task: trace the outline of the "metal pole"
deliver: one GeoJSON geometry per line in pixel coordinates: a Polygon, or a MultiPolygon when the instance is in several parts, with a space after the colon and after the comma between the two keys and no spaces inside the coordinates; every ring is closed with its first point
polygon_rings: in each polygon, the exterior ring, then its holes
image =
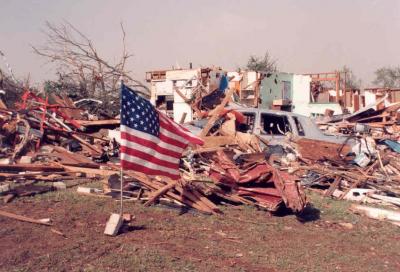
{"type": "Polygon", "coordinates": [[[123,214],[123,174],[122,165],[120,168],[120,216],[124,215],[123,214]]]}
{"type": "MultiPolygon", "coordinates": [[[[348,72],[344,71],[344,82],[343,80],[344,84],[343,82],[344,96],[344,105],[345,109],[347,107],[346,102],[347,104],[347,94],[346,87],[347,73],[348,72]]],[[[350,94],[352,94],[352,90],[350,88],[350,94]]],[[[350,106],[352,106],[351,104],[350,106]]]]}
{"type": "MultiPolygon", "coordinates": [[[[120,161],[120,214],[121,218],[123,214],[123,171],[122,166],[120,161]]],[[[121,89],[120,97],[121,101],[121,105],[122,103],[122,93],[123,81],[121,77],[120,87],[121,89]]],[[[121,152],[119,152],[120,154],[120,159],[122,159],[121,156],[121,152]]],[[[120,108],[120,115],[122,110],[120,108]]]]}

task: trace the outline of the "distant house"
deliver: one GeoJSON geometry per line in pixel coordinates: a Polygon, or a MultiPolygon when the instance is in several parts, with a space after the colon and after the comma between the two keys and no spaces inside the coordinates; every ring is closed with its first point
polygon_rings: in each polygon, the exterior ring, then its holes
{"type": "Polygon", "coordinates": [[[259,101],[259,107],[263,108],[283,110],[288,111],[307,116],[314,116],[323,115],[327,109],[332,111],[336,114],[342,114],[344,109],[351,111],[359,108],[359,91],[351,90],[346,88],[340,79],[340,72],[313,74],[298,74],[279,72],[273,73],[265,73],[261,75],[259,101]],[[342,91],[346,89],[346,92],[342,91]]]}

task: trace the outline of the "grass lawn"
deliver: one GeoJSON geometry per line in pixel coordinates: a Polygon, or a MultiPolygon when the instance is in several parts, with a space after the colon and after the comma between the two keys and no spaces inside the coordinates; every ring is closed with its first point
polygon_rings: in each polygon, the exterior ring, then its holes
{"type": "Polygon", "coordinates": [[[400,229],[392,224],[373,220],[353,214],[347,210],[351,203],[323,198],[310,192],[307,196],[314,207],[301,221],[295,215],[273,216],[252,207],[241,206],[235,207],[222,207],[224,214],[217,216],[204,215],[194,211],[184,212],[163,206],[156,206],[145,208],[139,203],[125,203],[126,212],[133,214],[136,218],[131,227],[125,228],[124,233],[116,237],[108,237],[103,234],[105,224],[110,214],[117,211],[119,203],[114,200],[77,195],[74,188],[66,191],[53,192],[38,196],[18,199],[8,204],[2,204],[0,209],[35,218],[51,218],[54,223],[51,227],[32,224],[0,217],[0,271],[7,271],[400,271],[400,229]],[[64,233],[64,237],[52,231],[52,229],[64,233]]]}

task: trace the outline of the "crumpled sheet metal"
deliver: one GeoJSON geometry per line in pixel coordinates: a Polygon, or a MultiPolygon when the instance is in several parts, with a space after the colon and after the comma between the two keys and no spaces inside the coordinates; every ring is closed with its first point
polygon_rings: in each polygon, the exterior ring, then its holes
{"type": "Polygon", "coordinates": [[[238,190],[238,195],[244,197],[249,197],[255,200],[262,206],[266,208],[271,211],[276,211],[279,207],[283,200],[282,199],[281,193],[275,188],[268,188],[256,187],[250,188],[244,187],[240,187],[238,190]]]}
{"type": "Polygon", "coordinates": [[[284,203],[286,207],[296,212],[302,211],[306,204],[306,198],[302,189],[294,176],[288,174],[288,173],[277,170],[266,162],[257,162],[246,169],[241,169],[234,163],[233,163],[223,151],[219,151],[213,165],[210,170],[210,176],[213,181],[217,183],[221,183],[229,186],[241,196],[252,198],[263,206],[272,211],[276,211],[280,203],[284,203]]]}

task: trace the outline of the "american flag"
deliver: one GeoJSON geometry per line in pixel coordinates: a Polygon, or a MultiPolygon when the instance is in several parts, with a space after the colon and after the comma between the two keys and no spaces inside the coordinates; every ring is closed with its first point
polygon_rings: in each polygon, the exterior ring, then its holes
{"type": "Polygon", "coordinates": [[[121,90],[121,146],[120,150],[121,156],[121,167],[125,170],[134,170],[152,176],[158,175],[176,179],[180,178],[179,171],[179,161],[183,152],[189,143],[198,144],[203,145],[203,140],[193,135],[185,128],[177,124],[171,120],[162,113],[156,110],[150,102],[137,94],[122,83],[121,90]]]}

